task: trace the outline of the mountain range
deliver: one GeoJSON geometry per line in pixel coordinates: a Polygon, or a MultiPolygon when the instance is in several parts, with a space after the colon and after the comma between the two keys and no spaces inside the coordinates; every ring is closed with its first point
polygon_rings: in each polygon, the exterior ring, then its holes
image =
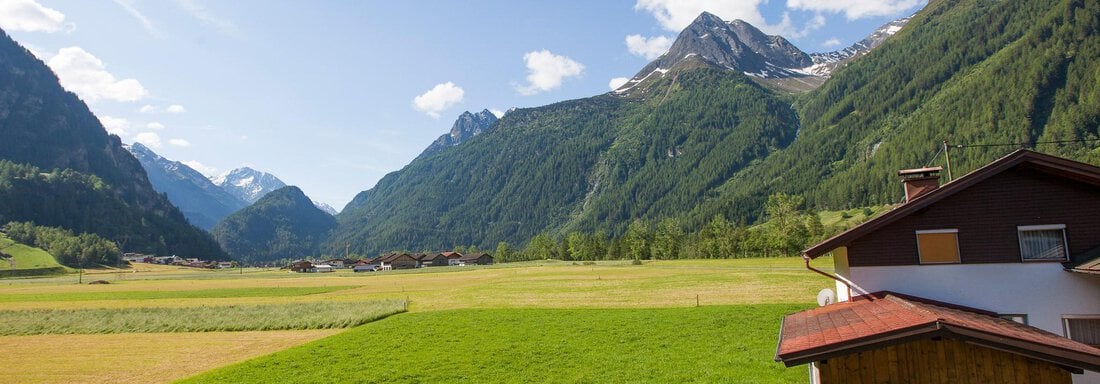
{"type": "Polygon", "coordinates": [[[43,226],[60,227],[76,233],[94,233],[115,242],[125,252],[185,255],[207,259],[223,259],[227,256],[207,233],[189,224],[182,213],[163,196],[155,191],[140,163],[125,149],[117,136],[108,135],[101,123],[75,94],[65,91],[52,71],[40,60],[10,38],[5,32],[0,37],[0,143],[0,209],[0,223],[15,221],[31,222],[43,226]]]}
{"type": "MultiPolygon", "coordinates": [[[[320,211],[294,186],[259,197],[279,184],[261,173],[245,169],[218,180],[255,204],[229,215],[213,228],[222,245],[249,261],[343,251],[346,243],[359,255],[399,249],[441,249],[464,244],[488,249],[502,241],[520,245],[539,234],[559,237],[575,232],[621,235],[631,222],[673,219],[683,230],[696,231],[716,217],[743,224],[756,222],[769,195],[779,192],[800,195],[812,209],[835,209],[900,201],[895,170],[943,163],[945,149],[955,174],[964,174],[1020,146],[1092,163],[1100,163],[1100,77],[1100,3],[1071,0],[945,0],[932,2],[913,16],[884,26],[859,44],[833,53],[807,54],[778,36],[769,36],[743,21],[726,22],[704,12],[679,35],[668,52],[640,70],[630,82],[610,93],[533,108],[516,109],[497,119],[489,113],[467,114],[412,162],[356,196],[335,218],[320,211]]],[[[17,220],[99,234],[120,244],[125,251],[217,258],[226,256],[212,237],[187,223],[184,214],[154,189],[153,178],[76,96],[63,90],[47,67],[5,35],[0,41],[0,127],[0,214],[0,222],[17,220]]],[[[153,154],[145,156],[167,170],[187,171],[153,154]]],[[[197,182],[193,173],[175,179],[197,182]]]]}
{"type": "Polygon", "coordinates": [[[943,140],[963,145],[950,147],[955,174],[965,173],[1021,145],[1093,163],[1100,161],[1094,149],[1100,115],[1096,73],[1100,68],[1097,19],[1100,10],[1095,2],[1026,0],[1018,1],[955,0],[932,2],[912,17],[887,24],[860,43],[835,53],[808,54],[741,21],[725,22],[705,12],[681,33],[667,53],[645,67],[631,81],[609,94],[512,111],[479,135],[445,151],[428,152],[360,194],[340,213],[330,244],[349,242],[355,252],[439,248],[469,243],[490,248],[500,241],[520,244],[542,232],[556,237],[574,231],[620,234],[631,221],[676,218],[684,229],[696,230],[716,215],[744,224],[757,220],[768,194],[780,192],[802,195],[814,210],[896,202],[901,197],[893,171],[942,162],[943,140]]]}
{"type": "MultiPolygon", "coordinates": [[[[228,215],[250,205],[272,191],[285,187],[285,183],[274,175],[247,167],[237,168],[213,178],[208,178],[185,164],[162,157],[149,148],[138,142],[131,145],[124,145],[139,161],[145,170],[154,189],[158,192],[166,194],[169,200],[178,207],[191,223],[208,231],[228,215]]],[[[332,207],[320,202],[313,202],[316,207],[331,215],[336,215],[337,211],[332,207]]]]}
{"type": "Polygon", "coordinates": [[[126,147],[139,161],[145,170],[154,189],[165,194],[172,203],[177,206],[192,224],[209,231],[218,222],[230,214],[250,204],[249,203],[210,181],[207,177],[182,163],[164,158],[139,142],[126,147]]]}

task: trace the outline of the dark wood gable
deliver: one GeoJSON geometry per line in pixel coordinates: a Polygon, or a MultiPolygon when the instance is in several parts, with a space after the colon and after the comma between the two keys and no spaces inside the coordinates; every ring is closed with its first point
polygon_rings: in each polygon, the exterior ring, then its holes
{"type": "Polygon", "coordinates": [[[1069,254],[1073,255],[1085,252],[1100,246],[1100,186],[1100,168],[1030,151],[1018,151],[926,195],[899,206],[892,211],[806,250],[806,256],[816,257],[842,246],[848,247],[848,264],[852,266],[919,265],[916,231],[956,229],[961,263],[998,263],[1021,262],[1017,226],[1057,224],[1064,224],[1069,254]]]}

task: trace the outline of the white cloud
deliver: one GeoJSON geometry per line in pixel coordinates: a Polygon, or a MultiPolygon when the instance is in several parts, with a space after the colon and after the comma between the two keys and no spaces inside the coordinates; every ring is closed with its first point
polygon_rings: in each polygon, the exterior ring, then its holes
{"type": "MultiPolygon", "coordinates": [[[[816,14],[803,28],[797,28],[793,25],[789,14],[784,12],[778,24],[768,24],[758,8],[768,0],[736,0],[732,1],[710,0],[638,0],[635,6],[635,11],[645,11],[651,13],[666,30],[676,32],[683,30],[704,11],[711,13],[726,21],[739,19],[749,23],[766,33],[791,38],[802,37],[825,25],[825,17],[816,14]]],[[[818,10],[814,8],[825,8],[837,2],[816,0],[788,0],[788,9],[799,10],[818,10]],[[801,6],[799,7],[791,6],[792,2],[801,6]]],[[[878,0],[863,1],[857,0],[842,0],[838,2],[864,2],[871,3],[878,0]]],[[[885,0],[889,2],[912,1],[924,1],[922,0],[885,0]]]]}
{"type": "Polygon", "coordinates": [[[671,46],[674,40],[666,36],[660,36],[649,38],[648,39],[640,35],[635,34],[626,36],[625,41],[630,53],[651,60],[655,59],[667,52],[671,46]]]}
{"type": "Polygon", "coordinates": [[[525,53],[524,59],[528,72],[527,80],[529,84],[516,88],[520,93],[526,95],[531,95],[555,89],[561,86],[564,79],[572,77],[578,77],[582,74],[584,69],[583,65],[565,56],[556,55],[546,50],[525,53]]]}
{"type": "Polygon", "coordinates": [[[836,37],[832,37],[822,43],[822,46],[826,48],[830,48],[838,46],[842,44],[840,40],[836,37]]]}
{"type": "Polygon", "coordinates": [[[143,132],[138,134],[134,137],[134,141],[141,143],[148,147],[153,148],[160,148],[162,144],[160,136],[156,133],[152,132],[143,132]]]}
{"type": "Polygon", "coordinates": [[[193,17],[200,21],[202,24],[212,26],[220,32],[226,35],[239,38],[240,34],[238,27],[232,21],[215,16],[202,4],[194,0],[176,0],[176,3],[186,11],[193,17]]]}
{"type": "Polygon", "coordinates": [[[153,130],[161,130],[165,128],[166,127],[162,124],[158,122],[151,122],[146,125],[146,128],[153,130]]]}
{"type": "Polygon", "coordinates": [[[57,10],[43,6],[34,0],[6,0],[0,2],[0,28],[9,31],[21,31],[34,32],[39,31],[51,33],[60,31],[64,25],[65,15],[57,10]]]}
{"type": "Polygon", "coordinates": [[[121,7],[141,24],[144,29],[152,35],[156,37],[161,37],[161,33],[156,27],[151,20],[147,17],[134,6],[133,0],[114,0],[115,3],[121,7]]]}
{"type": "Polygon", "coordinates": [[[166,112],[176,114],[187,112],[183,105],[175,104],[171,105],[166,108],[166,112]]]}
{"type": "Polygon", "coordinates": [[[182,163],[208,177],[214,176],[218,175],[218,169],[213,167],[209,167],[199,162],[194,160],[184,161],[182,163]]]}
{"type": "Polygon", "coordinates": [[[184,139],[176,138],[168,140],[170,145],[181,147],[188,147],[191,145],[190,142],[184,139]]]}
{"type": "Polygon", "coordinates": [[[609,88],[613,91],[618,89],[628,82],[631,79],[624,77],[618,77],[612,78],[609,82],[609,88]]]}
{"type": "Polygon", "coordinates": [[[490,112],[498,118],[498,119],[503,117],[505,115],[505,111],[504,111],[497,109],[490,109],[490,112]]]}
{"type": "Polygon", "coordinates": [[[814,0],[787,0],[787,9],[821,12],[842,13],[850,20],[854,20],[866,17],[883,16],[893,15],[910,9],[923,4],[926,0],[832,0],[828,1],[814,0]]]}
{"type": "Polygon", "coordinates": [[[434,118],[439,118],[442,111],[461,102],[464,96],[464,90],[456,85],[452,82],[438,84],[431,89],[420,95],[415,97],[413,101],[415,109],[425,113],[434,118]]]}
{"type": "Polygon", "coordinates": [[[139,109],[140,114],[141,113],[152,113],[156,111],[156,108],[153,106],[148,104],[143,106],[139,109]]]}
{"type": "Polygon", "coordinates": [[[57,75],[61,83],[66,89],[75,93],[87,102],[93,102],[103,99],[119,101],[135,101],[143,98],[149,93],[135,78],[119,80],[113,75],[107,71],[103,62],[91,54],[79,47],[69,47],[60,49],[57,55],[49,59],[47,64],[57,75]]]}
{"type": "Polygon", "coordinates": [[[634,7],[636,11],[643,10],[651,13],[666,30],[679,33],[704,11],[709,12],[725,20],[741,19],[763,30],[766,23],[758,8],[765,0],[740,0],[730,1],[708,0],[638,0],[634,7]]]}
{"type": "Polygon", "coordinates": [[[105,116],[97,116],[107,132],[114,135],[121,136],[125,135],[130,127],[130,124],[128,120],[124,118],[119,118],[103,115],[105,116]]]}

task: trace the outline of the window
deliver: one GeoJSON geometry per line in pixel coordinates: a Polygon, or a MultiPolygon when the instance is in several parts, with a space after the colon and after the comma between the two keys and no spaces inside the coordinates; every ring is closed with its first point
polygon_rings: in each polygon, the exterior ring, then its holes
{"type": "Polygon", "coordinates": [[[1093,346],[1100,347],[1100,315],[1095,315],[1091,316],[1065,316],[1064,321],[1065,336],[1076,341],[1093,346]]]}
{"type": "Polygon", "coordinates": [[[960,263],[957,235],[959,230],[955,229],[944,229],[942,230],[924,230],[916,231],[918,246],[918,251],[921,264],[929,264],[960,263]]]}
{"type": "Polygon", "coordinates": [[[1026,314],[999,314],[998,317],[1007,320],[1026,325],[1028,325],[1028,318],[1026,314]]]}
{"type": "Polygon", "coordinates": [[[1059,224],[1050,225],[1018,226],[1018,235],[1022,260],[1027,261],[1040,261],[1047,260],[1062,261],[1067,260],[1066,243],[1064,231],[1065,225],[1059,224]]]}

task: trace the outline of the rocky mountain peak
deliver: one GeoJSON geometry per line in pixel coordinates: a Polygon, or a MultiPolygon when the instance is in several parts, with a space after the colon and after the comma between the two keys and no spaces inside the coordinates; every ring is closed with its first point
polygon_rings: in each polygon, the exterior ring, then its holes
{"type": "Polygon", "coordinates": [[[283,181],[271,174],[253,169],[248,167],[242,167],[230,171],[212,179],[213,183],[226,190],[235,196],[251,204],[270,192],[287,186],[283,181]]]}
{"type": "Polygon", "coordinates": [[[686,28],[677,37],[668,52],[646,66],[632,79],[615,92],[623,93],[652,76],[662,76],[682,63],[699,60],[716,67],[738,71],[750,76],[761,78],[779,78],[804,75],[796,70],[813,64],[811,57],[780,36],[767,35],[747,22],[740,20],[727,22],[710,13],[703,12],[686,28]]]}
{"type": "Polygon", "coordinates": [[[457,119],[448,133],[441,136],[428,147],[421,155],[421,156],[463,143],[467,140],[482,133],[491,127],[498,119],[491,111],[485,109],[480,112],[474,113],[467,111],[461,114],[457,119]]]}

